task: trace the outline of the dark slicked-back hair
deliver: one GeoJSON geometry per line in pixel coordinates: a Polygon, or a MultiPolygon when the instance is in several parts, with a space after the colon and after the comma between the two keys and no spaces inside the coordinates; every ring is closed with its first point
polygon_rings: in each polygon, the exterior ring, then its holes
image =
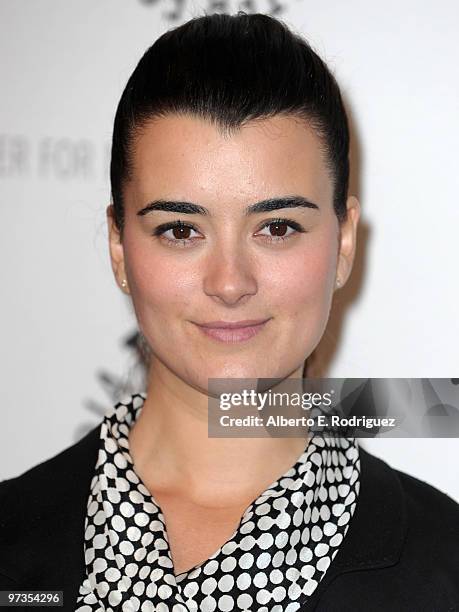
{"type": "Polygon", "coordinates": [[[197,17],[165,33],[145,52],[129,79],[120,99],[115,116],[112,144],[110,174],[115,223],[122,236],[124,224],[123,186],[132,177],[132,155],[136,133],[151,119],[171,114],[190,114],[206,119],[224,132],[230,133],[248,121],[280,115],[293,116],[306,121],[319,137],[334,188],[333,205],[340,224],[346,217],[346,205],[349,177],[349,133],[348,122],[338,84],[326,65],[301,36],[293,32],[280,20],[264,14],[247,14],[240,11],[235,15],[214,14],[197,17]]]}

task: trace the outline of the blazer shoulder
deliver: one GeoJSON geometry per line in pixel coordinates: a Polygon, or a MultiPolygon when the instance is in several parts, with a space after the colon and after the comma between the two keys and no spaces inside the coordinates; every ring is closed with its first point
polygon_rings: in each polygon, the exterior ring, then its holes
{"type": "Polygon", "coordinates": [[[15,523],[22,524],[23,528],[43,516],[58,510],[64,504],[74,499],[80,493],[87,494],[97,459],[101,422],[78,441],[50,458],[39,463],[19,475],[0,482],[0,532],[7,527],[15,523]]]}
{"type": "Polygon", "coordinates": [[[451,532],[459,536],[459,503],[452,498],[451,496],[430,484],[401,470],[393,468],[401,483],[405,496],[408,510],[411,515],[417,515],[422,513],[423,521],[428,521],[428,524],[446,532],[451,532]]]}
{"type": "Polygon", "coordinates": [[[419,599],[427,602],[430,595],[424,591],[427,585],[435,585],[437,609],[453,610],[452,604],[458,605],[459,599],[459,504],[449,495],[432,485],[401,470],[393,468],[402,488],[405,504],[406,535],[399,567],[406,583],[416,586],[419,599]]]}
{"type": "Polygon", "coordinates": [[[369,470],[373,482],[378,482],[383,473],[392,473],[399,482],[409,516],[422,514],[422,516],[431,520],[433,524],[445,525],[451,522],[459,529],[459,503],[446,493],[423,480],[394,467],[389,463],[360,447],[359,451],[365,468],[369,470]]]}
{"type": "Polygon", "coordinates": [[[389,469],[399,481],[403,499],[403,521],[406,526],[404,549],[404,555],[408,555],[413,559],[417,556],[419,565],[432,563],[432,559],[436,559],[438,566],[438,570],[447,570],[458,577],[459,557],[459,503],[446,493],[419,478],[393,467],[382,460],[376,460],[384,464],[384,469],[389,469]]]}

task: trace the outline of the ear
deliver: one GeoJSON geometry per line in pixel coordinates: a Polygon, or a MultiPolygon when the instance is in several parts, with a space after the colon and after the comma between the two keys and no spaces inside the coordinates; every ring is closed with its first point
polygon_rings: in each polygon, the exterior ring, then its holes
{"type": "Polygon", "coordinates": [[[129,287],[127,283],[127,279],[125,270],[124,251],[120,232],[115,223],[114,208],[113,204],[109,204],[106,209],[107,222],[108,226],[109,249],[111,264],[114,275],[117,283],[123,292],[130,295],[129,287]]]}
{"type": "Polygon", "coordinates": [[[360,204],[358,200],[355,196],[349,196],[346,203],[347,209],[347,217],[345,221],[340,224],[340,235],[338,259],[336,277],[340,282],[339,287],[344,286],[350,275],[355,257],[356,247],[357,228],[360,217],[360,204]]]}

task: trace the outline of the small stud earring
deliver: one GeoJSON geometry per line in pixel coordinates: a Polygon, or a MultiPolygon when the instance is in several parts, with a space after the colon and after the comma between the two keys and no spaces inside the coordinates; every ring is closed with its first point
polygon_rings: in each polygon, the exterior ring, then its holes
{"type": "Polygon", "coordinates": [[[336,280],[336,286],[339,287],[341,286],[341,281],[338,277],[336,280]]]}
{"type": "Polygon", "coordinates": [[[121,285],[124,289],[125,287],[126,289],[127,283],[126,279],[123,279],[121,283],[121,285]]]}

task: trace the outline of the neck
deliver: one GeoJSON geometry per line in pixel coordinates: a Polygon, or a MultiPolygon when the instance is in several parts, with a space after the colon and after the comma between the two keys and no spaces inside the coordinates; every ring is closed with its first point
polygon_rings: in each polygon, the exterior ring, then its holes
{"type": "Polygon", "coordinates": [[[282,438],[265,437],[261,438],[208,438],[208,396],[184,383],[159,363],[153,363],[150,369],[147,396],[140,413],[129,434],[130,453],[138,474],[151,493],[166,493],[178,496],[200,505],[219,507],[239,506],[251,501],[288,470],[297,460],[305,448],[308,441],[306,436],[295,438],[290,437],[282,438]]]}

